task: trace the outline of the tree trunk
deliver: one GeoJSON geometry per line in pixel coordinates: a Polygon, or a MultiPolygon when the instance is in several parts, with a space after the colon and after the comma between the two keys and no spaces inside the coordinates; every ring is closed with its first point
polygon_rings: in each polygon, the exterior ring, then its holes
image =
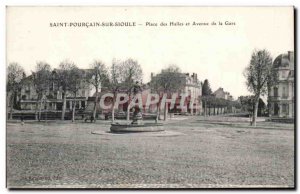
{"type": "Polygon", "coordinates": [[[61,120],[64,120],[65,116],[66,108],[66,92],[63,92],[63,102],[62,111],[61,120]]]}
{"type": "Polygon", "coordinates": [[[160,107],[157,107],[157,112],[155,121],[157,124],[160,116],[160,107]]]}
{"type": "MultiPolygon", "coordinates": [[[[75,115],[76,101],[76,95],[73,102],[72,111],[72,122],[76,121],[75,120],[75,115]]],[[[95,116],[94,119],[95,121],[95,116]]]]}
{"type": "Polygon", "coordinates": [[[98,101],[98,87],[96,87],[96,94],[94,104],[93,114],[94,122],[97,120],[94,118],[96,118],[96,114],[98,101]]]}
{"type": "Polygon", "coordinates": [[[41,115],[42,107],[43,103],[41,98],[40,100],[39,107],[39,111],[38,115],[39,115],[38,117],[38,121],[41,121],[41,115]]]}
{"type": "Polygon", "coordinates": [[[254,111],[253,114],[252,125],[255,126],[256,126],[256,122],[258,109],[259,98],[257,99],[255,99],[254,111]]]}
{"type": "Polygon", "coordinates": [[[204,102],[204,117],[208,116],[207,115],[206,102],[205,100],[204,102]]]}
{"type": "Polygon", "coordinates": [[[35,120],[38,120],[38,111],[39,103],[39,99],[37,99],[35,109],[35,120]]]}
{"type": "Polygon", "coordinates": [[[10,106],[9,119],[12,120],[13,111],[13,107],[14,95],[11,95],[10,97],[10,101],[9,102],[10,106]]]}
{"type": "Polygon", "coordinates": [[[271,102],[270,98],[271,92],[271,90],[268,86],[268,92],[267,103],[268,113],[268,117],[271,117],[271,103],[270,100],[271,102]]]}
{"type": "Polygon", "coordinates": [[[13,107],[11,105],[10,110],[10,116],[9,117],[11,121],[13,117],[13,107]]]}
{"type": "Polygon", "coordinates": [[[168,120],[167,119],[168,109],[168,105],[169,104],[165,103],[164,110],[164,121],[168,120]]]}
{"type": "Polygon", "coordinates": [[[130,119],[130,107],[131,99],[131,95],[129,95],[128,103],[127,110],[126,120],[129,121],[130,119]]]}
{"type": "Polygon", "coordinates": [[[115,115],[115,107],[114,109],[115,103],[115,98],[116,98],[114,94],[112,105],[112,123],[114,123],[115,117],[114,113],[115,115]]]}
{"type": "Polygon", "coordinates": [[[159,118],[160,114],[160,109],[161,101],[160,99],[157,105],[157,109],[156,118],[155,122],[158,123],[159,118]]]}

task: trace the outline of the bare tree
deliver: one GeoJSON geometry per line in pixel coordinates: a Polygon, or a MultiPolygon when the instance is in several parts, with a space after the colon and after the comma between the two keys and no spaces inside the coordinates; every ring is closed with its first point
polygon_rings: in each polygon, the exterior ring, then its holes
{"type": "MultiPolygon", "coordinates": [[[[185,82],[185,78],[180,69],[175,65],[171,65],[167,68],[162,70],[160,74],[157,75],[152,78],[152,84],[151,84],[159,94],[163,94],[165,93],[169,96],[174,92],[178,92],[183,89],[184,84],[185,82]]],[[[167,103],[165,103],[164,106],[164,120],[166,120],[167,119],[168,109],[167,103]]],[[[158,108],[158,114],[160,114],[159,111],[160,111],[158,108]]],[[[161,103],[160,101],[159,104],[161,103]]]]}
{"type": "Polygon", "coordinates": [[[256,122],[258,106],[260,96],[266,94],[267,92],[267,83],[270,77],[273,77],[274,70],[272,69],[274,68],[272,64],[272,58],[270,54],[267,50],[255,50],[252,54],[251,58],[250,63],[246,68],[244,72],[244,75],[247,81],[246,82],[248,90],[254,94],[254,110],[252,118],[252,125],[256,126],[256,122]]]}
{"type": "Polygon", "coordinates": [[[110,74],[109,78],[108,89],[113,93],[112,106],[112,122],[114,122],[115,118],[114,116],[115,112],[115,107],[114,109],[117,94],[120,90],[122,85],[121,74],[122,68],[122,64],[114,59],[113,59],[111,68],[110,69],[110,74]]]}
{"type": "Polygon", "coordinates": [[[161,97],[160,97],[163,92],[161,88],[161,79],[160,75],[156,75],[156,76],[151,77],[150,85],[151,91],[156,93],[157,95],[158,93],[159,99],[159,100],[156,107],[157,107],[156,110],[157,108],[156,115],[156,123],[158,122],[160,114],[161,108],[160,110],[161,102],[161,97]]]}
{"type": "Polygon", "coordinates": [[[24,76],[25,75],[24,70],[18,63],[10,63],[7,69],[7,83],[6,87],[7,91],[7,99],[8,103],[7,104],[10,108],[10,114],[9,119],[12,119],[12,115],[15,98],[20,90],[21,88],[21,81],[24,76]]]}
{"type": "Polygon", "coordinates": [[[87,83],[92,84],[95,89],[95,99],[94,103],[93,116],[95,122],[96,115],[96,111],[98,106],[99,90],[103,87],[108,85],[108,72],[106,67],[104,63],[100,61],[96,60],[89,66],[91,66],[91,70],[86,77],[87,79],[86,78],[87,83]]]}
{"type": "Polygon", "coordinates": [[[61,120],[64,120],[65,116],[66,108],[66,99],[72,83],[71,74],[72,69],[76,68],[76,66],[73,62],[68,60],[65,60],[59,64],[58,74],[59,86],[62,92],[62,99],[63,103],[62,110],[61,120]]]}
{"type": "Polygon", "coordinates": [[[143,74],[142,69],[140,65],[137,61],[130,58],[121,63],[121,67],[119,67],[123,70],[120,73],[120,78],[122,85],[122,86],[126,91],[128,95],[129,99],[128,98],[127,115],[127,120],[131,119],[130,118],[130,106],[131,100],[133,93],[133,87],[135,86],[136,82],[142,83],[142,78],[143,74]]]}
{"type": "Polygon", "coordinates": [[[77,95],[80,90],[86,88],[86,84],[84,80],[82,78],[86,75],[84,75],[83,71],[81,71],[75,64],[71,70],[70,69],[70,74],[69,78],[70,84],[68,87],[69,90],[73,97],[72,110],[72,122],[76,121],[75,120],[75,116],[76,102],[77,95]]]}
{"type": "Polygon", "coordinates": [[[43,102],[46,102],[47,98],[47,96],[46,95],[49,90],[49,88],[51,80],[51,67],[48,63],[44,62],[37,62],[37,64],[35,68],[35,72],[32,73],[33,79],[33,84],[37,94],[37,98],[35,110],[35,114],[36,120],[39,120],[40,122],[41,116],[41,112],[43,104],[43,102]]]}

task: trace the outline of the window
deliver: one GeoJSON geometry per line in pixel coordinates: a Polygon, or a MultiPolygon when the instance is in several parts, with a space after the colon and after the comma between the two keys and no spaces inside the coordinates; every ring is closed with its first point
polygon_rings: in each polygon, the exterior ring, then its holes
{"type": "Polygon", "coordinates": [[[284,85],[282,88],[282,97],[285,98],[288,96],[287,89],[286,85],[285,87],[284,85]]]}
{"type": "Polygon", "coordinates": [[[288,111],[288,104],[283,104],[282,107],[282,111],[283,113],[287,113],[288,111]]]}
{"type": "Polygon", "coordinates": [[[276,87],[274,87],[274,96],[277,97],[278,95],[278,88],[276,87]]]}

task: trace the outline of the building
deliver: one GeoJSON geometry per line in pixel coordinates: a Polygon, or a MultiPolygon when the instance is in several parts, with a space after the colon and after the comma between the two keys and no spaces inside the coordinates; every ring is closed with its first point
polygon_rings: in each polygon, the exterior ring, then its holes
{"type": "MultiPolygon", "coordinates": [[[[173,113],[189,113],[193,115],[194,114],[201,114],[202,112],[202,102],[200,98],[202,94],[202,86],[200,81],[199,81],[196,73],[191,74],[187,73],[182,73],[180,77],[183,79],[183,85],[184,85],[183,89],[177,91],[178,96],[177,97],[175,103],[175,105],[173,109],[170,108],[170,103],[168,106],[168,112],[173,113]],[[177,108],[180,106],[180,102],[182,97],[181,94],[186,95],[186,98],[184,104],[187,108],[185,109],[177,108]]],[[[154,74],[152,72],[151,74],[151,78],[153,78],[154,74]]],[[[150,109],[151,113],[152,112],[154,111],[150,109]]],[[[171,99],[171,96],[167,97],[171,99]]]]}
{"type": "Polygon", "coordinates": [[[184,93],[186,93],[188,95],[188,99],[186,103],[187,105],[187,110],[184,110],[187,112],[193,114],[201,114],[202,112],[202,102],[200,98],[201,98],[202,94],[202,86],[200,81],[199,81],[196,73],[191,74],[191,77],[188,72],[185,76],[184,93]],[[191,109],[190,105],[190,101],[192,100],[193,104],[193,109],[191,109]]]}
{"type": "Polygon", "coordinates": [[[221,98],[227,100],[233,101],[234,100],[232,96],[229,92],[224,91],[224,89],[220,87],[221,88],[219,88],[212,94],[215,95],[216,98],[221,98]]]}
{"type": "MultiPolygon", "coordinates": [[[[57,76],[57,70],[52,70],[52,77],[48,88],[47,89],[44,99],[42,99],[43,105],[42,110],[57,111],[61,111],[63,106],[62,92],[59,86],[59,82],[57,76]]],[[[33,75],[30,75],[22,80],[22,84],[23,86],[21,90],[20,98],[20,106],[21,110],[26,110],[28,111],[36,109],[38,96],[34,87],[33,80],[33,75]]],[[[75,100],[76,102],[76,109],[84,109],[87,103],[87,99],[95,93],[95,88],[88,86],[81,89],[77,92],[75,100]]],[[[74,98],[71,93],[67,93],[66,102],[66,111],[71,109],[74,98]]],[[[90,70],[80,69],[85,73],[90,70]]]]}
{"type": "MultiPolygon", "coordinates": [[[[202,111],[202,104],[200,99],[202,91],[201,84],[197,77],[197,74],[194,73],[190,75],[189,73],[186,74],[182,73],[181,78],[183,79],[184,87],[180,91],[179,89],[174,108],[170,108],[170,103],[168,106],[170,113],[181,113],[200,114],[202,111]],[[184,109],[178,108],[180,104],[181,98],[180,94],[187,94],[184,104],[188,108],[184,109]]],[[[52,71],[52,78],[43,101],[43,105],[42,110],[45,110],[59,112],[62,110],[63,104],[63,99],[61,88],[59,87],[59,83],[56,70],[52,71]]],[[[33,82],[33,76],[31,75],[22,80],[23,84],[21,91],[21,95],[20,104],[21,110],[33,111],[36,110],[38,96],[34,87],[33,82]]],[[[96,96],[94,87],[88,86],[80,89],[76,95],[76,110],[83,110],[86,112],[91,112],[94,108],[95,96],[96,96]]],[[[143,108],[142,113],[156,113],[157,109],[157,105],[153,104],[149,106],[146,103],[149,94],[153,92],[149,84],[145,84],[141,86],[141,91],[143,108]]],[[[74,98],[72,94],[67,93],[66,106],[66,112],[71,111],[72,105],[74,98]]],[[[123,104],[120,104],[116,111],[117,112],[126,112],[128,104],[127,102],[123,104]]],[[[98,94],[98,101],[100,101],[101,97],[105,94],[110,91],[103,87],[98,94]]],[[[97,105],[97,113],[107,113],[111,112],[111,109],[101,109],[101,107],[97,105]]],[[[105,99],[105,104],[108,105],[112,102],[112,99],[105,99]]],[[[123,92],[124,94],[127,90],[125,88],[123,92]]],[[[83,70],[81,71],[86,72],[90,70],[83,70]]],[[[123,93],[122,92],[121,88],[119,92],[123,93]]],[[[172,98],[169,95],[168,98],[172,98]]]]}
{"type": "MultiPolygon", "coordinates": [[[[235,101],[234,100],[233,96],[230,93],[226,91],[221,87],[220,87],[212,94],[215,98],[222,99],[224,100],[222,101],[231,101],[232,103],[226,103],[229,104],[225,106],[223,105],[217,105],[217,110],[217,114],[234,113],[238,112],[237,111],[236,107],[231,104],[235,101]]],[[[216,112],[215,109],[216,107],[211,107],[207,108],[210,109],[207,111],[206,109],[206,113],[216,112]]]]}
{"type": "Polygon", "coordinates": [[[274,67],[278,73],[278,84],[271,88],[271,90],[269,96],[269,109],[271,117],[275,117],[294,118],[294,52],[290,51],[287,52],[287,53],[279,55],[274,61],[273,64],[274,67]]]}

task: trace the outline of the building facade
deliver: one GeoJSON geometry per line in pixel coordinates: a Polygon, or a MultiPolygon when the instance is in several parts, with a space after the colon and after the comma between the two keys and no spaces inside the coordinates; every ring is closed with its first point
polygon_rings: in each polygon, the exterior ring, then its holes
{"type": "MultiPolygon", "coordinates": [[[[56,71],[54,70],[52,73],[52,78],[48,87],[42,100],[43,105],[42,110],[55,111],[61,111],[63,106],[63,98],[61,89],[59,86],[59,84],[56,71]]],[[[36,109],[38,105],[37,103],[38,95],[36,92],[33,82],[33,75],[30,75],[22,80],[22,88],[20,94],[20,106],[21,110],[25,110],[30,111],[36,109]]],[[[75,102],[76,100],[76,109],[85,109],[87,102],[88,97],[93,95],[95,93],[95,89],[90,86],[86,86],[88,87],[83,87],[79,89],[76,95],[75,102]]],[[[71,110],[74,99],[73,95],[67,92],[66,97],[66,110],[71,110]]],[[[85,69],[81,71],[86,71],[85,69]]]]}
{"type": "Polygon", "coordinates": [[[232,96],[229,92],[224,91],[224,89],[220,87],[221,88],[219,88],[212,94],[215,95],[216,98],[221,98],[227,100],[233,101],[234,100],[232,96]]]}
{"type": "Polygon", "coordinates": [[[269,107],[270,115],[273,117],[294,118],[294,52],[290,51],[287,53],[279,55],[274,61],[273,64],[274,67],[278,73],[278,84],[271,88],[271,90],[269,94],[269,107]]]}
{"type": "MultiPolygon", "coordinates": [[[[177,97],[175,103],[174,108],[170,108],[170,102],[168,105],[168,112],[173,113],[184,113],[182,114],[188,113],[192,115],[196,114],[197,115],[202,113],[202,103],[201,99],[202,93],[202,86],[200,81],[199,81],[196,73],[192,73],[191,75],[188,73],[182,73],[180,77],[183,79],[183,89],[178,90],[177,95],[177,97]],[[180,108],[179,109],[182,96],[181,97],[182,93],[185,97],[184,106],[187,108],[180,108]]],[[[153,110],[150,106],[150,111],[153,112],[153,110]]],[[[152,72],[151,77],[155,76],[152,72]]],[[[173,98],[170,96],[168,96],[168,98],[173,98]]]]}
{"type": "Polygon", "coordinates": [[[187,107],[187,110],[183,110],[185,111],[192,114],[201,114],[202,112],[202,103],[201,99],[202,93],[202,86],[200,81],[199,81],[196,73],[191,74],[191,76],[187,73],[186,75],[185,73],[185,78],[184,93],[188,95],[188,98],[186,103],[187,107]]]}

